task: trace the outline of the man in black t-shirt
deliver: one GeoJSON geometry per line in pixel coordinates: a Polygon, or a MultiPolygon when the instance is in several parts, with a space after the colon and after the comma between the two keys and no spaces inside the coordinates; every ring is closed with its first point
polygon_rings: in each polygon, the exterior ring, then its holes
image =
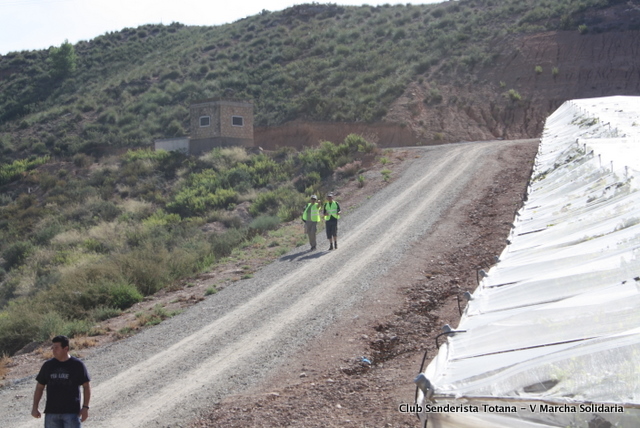
{"type": "Polygon", "coordinates": [[[52,339],[52,347],[53,357],[45,362],[36,378],[37,383],[33,401],[32,416],[36,418],[41,417],[38,407],[45,388],[47,392],[47,398],[45,408],[45,427],[74,428],[81,428],[81,423],[88,418],[89,403],[91,394],[90,385],[90,379],[87,369],[82,361],[69,355],[69,339],[65,336],[57,336],[52,339]],[[82,406],[80,404],[80,385],[83,389],[82,406]]]}

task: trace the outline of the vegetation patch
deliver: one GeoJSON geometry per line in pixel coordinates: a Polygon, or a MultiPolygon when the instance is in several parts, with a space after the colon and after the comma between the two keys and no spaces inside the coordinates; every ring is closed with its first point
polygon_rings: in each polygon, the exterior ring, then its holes
{"type": "MultiPolygon", "coordinates": [[[[260,252],[277,245],[282,255],[293,243],[280,241],[275,234],[281,224],[298,218],[309,192],[326,193],[325,186],[350,174],[335,175],[336,168],[359,165],[357,158],[377,147],[359,135],[350,135],[341,143],[323,142],[319,147],[302,150],[252,154],[240,148],[220,148],[199,157],[145,149],[128,151],[101,161],[97,167],[95,158],[76,154],[60,169],[60,163],[51,161],[26,167],[18,181],[5,184],[7,198],[0,209],[0,352],[10,354],[33,341],[46,341],[51,336],[63,332],[72,337],[91,335],[95,323],[117,315],[162,289],[205,271],[242,248],[260,252]],[[211,222],[219,223],[221,228],[210,230],[205,226],[211,222]],[[38,191],[24,193],[26,182],[38,191]],[[62,178],[52,180],[53,173],[62,178]]],[[[143,313],[133,329],[164,319],[158,308],[153,314],[143,313]]],[[[252,271],[243,271],[238,279],[251,279],[252,271]]]]}

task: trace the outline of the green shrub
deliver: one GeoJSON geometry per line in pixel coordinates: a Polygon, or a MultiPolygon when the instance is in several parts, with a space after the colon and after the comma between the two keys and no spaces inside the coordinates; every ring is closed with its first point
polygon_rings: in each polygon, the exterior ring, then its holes
{"type": "Polygon", "coordinates": [[[42,155],[48,153],[48,150],[46,146],[43,142],[37,142],[31,149],[32,153],[39,154],[37,155],[42,155]]]}
{"type": "Polygon", "coordinates": [[[261,188],[281,182],[289,179],[289,176],[285,170],[277,163],[264,155],[259,155],[251,158],[249,162],[249,171],[251,172],[253,188],[261,188]]]}
{"type": "Polygon", "coordinates": [[[97,253],[102,254],[106,254],[111,251],[110,247],[104,242],[100,240],[94,238],[90,238],[84,241],[83,245],[88,251],[97,253]]]}
{"type": "Polygon", "coordinates": [[[39,316],[32,311],[26,306],[24,301],[9,307],[7,311],[0,312],[0,354],[6,354],[11,355],[38,337],[39,327],[39,316]]]}
{"type": "Polygon", "coordinates": [[[109,307],[115,308],[118,310],[124,310],[143,300],[143,296],[134,285],[127,283],[118,283],[112,285],[108,288],[109,302],[109,307]]]}
{"type": "Polygon", "coordinates": [[[374,152],[377,147],[376,143],[371,143],[367,141],[364,142],[364,143],[358,146],[358,151],[361,152],[366,153],[370,153],[374,152]]]}
{"type": "Polygon", "coordinates": [[[215,256],[211,253],[211,248],[204,238],[199,235],[188,240],[182,242],[175,248],[172,249],[168,266],[169,270],[168,274],[172,280],[189,276],[200,272],[209,267],[213,263],[215,256]]]}
{"type": "Polygon", "coordinates": [[[177,70],[173,70],[166,73],[161,76],[161,80],[175,80],[181,77],[181,72],[177,70]]]}
{"type": "Polygon", "coordinates": [[[111,125],[115,125],[118,121],[118,116],[117,111],[113,108],[109,108],[101,113],[97,118],[98,123],[102,124],[111,125]]]}
{"type": "Polygon", "coordinates": [[[307,176],[312,173],[316,173],[321,177],[327,177],[333,172],[335,159],[330,151],[320,149],[307,149],[298,155],[299,162],[301,163],[301,172],[307,176]]]}
{"type": "Polygon", "coordinates": [[[280,223],[280,218],[277,216],[264,215],[257,218],[251,222],[250,227],[252,229],[257,230],[261,232],[277,229],[280,223]]]}
{"type": "Polygon", "coordinates": [[[209,240],[213,254],[218,258],[222,258],[230,255],[233,250],[246,240],[247,236],[246,230],[240,229],[230,229],[220,234],[214,234],[210,236],[209,240]]]}
{"type": "Polygon", "coordinates": [[[23,264],[26,260],[29,255],[33,250],[33,247],[31,243],[27,241],[18,241],[13,243],[9,244],[3,252],[2,255],[5,260],[5,268],[8,270],[15,268],[23,264]]]}
{"type": "Polygon", "coordinates": [[[65,321],[59,313],[55,312],[48,312],[40,317],[38,325],[39,327],[38,333],[35,339],[41,342],[47,341],[56,335],[61,334],[65,321]]]}
{"type": "Polygon", "coordinates": [[[431,88],[427,97],[425,97],[424,102],[426,104],[438,104],[442,102],[443,101],[443,97],[439,90],[436,88],[431,88]]]}
{"type": "Polygon", "coordinates": [[[319,173],[315,171],[313,171],[303,176],[305,177],[300,177],[294,181],[294,185],[299,192],[304,192],[308,188],[312,188],[318,185],[322,180],[322,179],[319,173]]]}
{"type": "Polygon", "coordinates": [[[62,334],[71,337],[85,336],[90,334],[93,329],[94,324],[91,320],[83,319],[75,319],[73,320],[69,320],[64,323],[60,332],[55,334],[62,334]]]}
{"type": "Polygon", "coordinates": [[[252,184],[253,180],[250,167],[245,164],[240,164],[226,173],[225,179],[228,186],[239,192],[246,192],[250,190],[253,186],[252,184]]]}
{"type": "Polygon", "coordinates": [[[283,221],[290,221],[299,216],[305,201],[305,197],[293,188],[288,186],[276,188],[277,189],[259,194],[252,204],[249,209],[250,214],[255,217],[263,215],[277,215],[283,221]]]}
{"type": "Polygon", "coordinates": [[[400,28],[394,32],[393,39],[394,42],[397,42],[407,37],[406,32],[403,28],[400,28]]]}
{"type": "Polygon", "coordinates": [[[179,214],[183,217],[188,217],[201,215],[212,209],[222,208],[226,208],[229,204],[237,202],[237,192],[232,189],[217,188],[213,192],[209,192],[206,187],[187,187],[174,196],[174,200],[166,206],[171,211],[179,214]]]}
{"type": "Polygon", "coordinates": [[[144,246],[137,248],[130,252],[116,255],[116,263],[120,268],[126,281],[130,284],[134,285],[144,296],[153,294],[161,289],[170,283],[172,279],[170,274],[169,267],[171,256],[167,249],[157,244],[149,244],[144,246]]]}
{"type": "Polygon", "coordinates": [[[355,134],[350,134],[344,139],[344,144],[348,147],[350,151],[354,152],[356,151],[366,153],[370,153],[374,151],[377,147],[375,143],[372,143],[366,140],[363,136],[355,134]]]}
{"type": "Polygon", "coordinates": [[[268,214],[272,214],[276,213],[278,209],[281,202],[280,193],[280,189],[276,189],[276,190],[264,192],[259,194],[249,208],[249,212],[252,216],[256,217],[260,215],[268,214]]]}
{"type": "Polygon", "coordinates": [[[0,186],[16,180],[21,177],[23,173],[45,163],[49,162],[49,155],[46,156],[38,157],[31,159],[16,160],[9,164],[0,165],[0,186]]]}
{"type": "Polygon", "coordinates": [[[291,221],[300,218],[301,212],[306,200],[305,196],[297,192],[292,188],[288,187],[282,189],[282,196],[283,198],[280,206],[277,212],[278,217],[283,221],[291,221]]]}
{"type": "Polygon", "coordinates": [[[57,185],[57,178],[54,176],[45,172],[42,172],[37,178],[41,189],[45,192],[53,188],[57,185]]]}
{"type": "Polygon", "coordinates": [[[12,196],[8,194],[0,194],[0,207],[5,206],[14,201],[13,200],[12,196]]]}
{"type": "MultiPolygon", "coordinates": [[[[117,218],[121,213],[121,209],[114,204],[113,202],[100,199],[91,199],[90,201],[83,204],[72,206],[66,215],[66,219],[68,220],[85,226],[94,225],[101,221],[109,222],[117,218]]],[[[85,189],[89,191],[94,191],[94,189],[85,189]]],[[[80,197],[81,201],[84,198],[80,197]]]]}
{"type": "MultiPolygon", "coordinates": [[[[102,321],[119,316],[122,312],[122,309],[116,307],[108,306],[98,306],[90,311],[90,318],[95,321],[98,322],[102,321]]],[[[137,288],[136,290],[134,286],[134,289],[137,293],[137,288]]],[[[126,306],[128,307],[132,305],[126,306]]],[[[142,298],[142,296],[139,297],[142,298]]]]}
{"type": "Polygon", "coordinates": [[[164,131],[168,136],[173,137],[179,137],[185,135],[185,131],[184,130],[181,122],[176,119],[172,119],[164,128],[164,131]]]}
{"type": "Polygon", "coordinates": [[[143,220],[142,222],[145,226],[149,228],[164,227],[168,225],[175,225],[179,224],[182,220],[179,214],[172,214],[168,213],[161,209],[159,209],[150,216],[143,220]]]}
{"type": "Polygon", "coordinates": [[[343,143],[349,153],[353,153],[357,151],[359,146],[360,145],[366,142],[366,139],[360,135],[356,134],[350,134],[344,139],[343,143]]]}
{"type": "Polygon", "coordinates": [[[520,101],[522,98],[520,94],[515,90],[514,89],[510,89],[507,93],[504,94],[506,98],[508,98],[510,101],[515,102],[520,101]]]}

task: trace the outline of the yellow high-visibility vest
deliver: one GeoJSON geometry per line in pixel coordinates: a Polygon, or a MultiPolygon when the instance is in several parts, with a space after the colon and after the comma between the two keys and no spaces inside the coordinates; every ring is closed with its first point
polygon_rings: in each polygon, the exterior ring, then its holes
{"type": "Polygon", "coordinates": [[[332,202],[326,202],[324,206],[324,211],[325,209],[326,214],[324,217],[325,221],[326,221],[330,220],[332,216],[337,219],[341,218],[340,217],[338,213],[339,207],[338,203],[334,201],[332,202]]]}
{"type": "Polygon", "coordinates": [[[302,218],[304,221],[309,220],[315,222],[321,222],[320,209],[319,205],[316,201],[316,203],[308,203],[303,213],[302,218]]]}

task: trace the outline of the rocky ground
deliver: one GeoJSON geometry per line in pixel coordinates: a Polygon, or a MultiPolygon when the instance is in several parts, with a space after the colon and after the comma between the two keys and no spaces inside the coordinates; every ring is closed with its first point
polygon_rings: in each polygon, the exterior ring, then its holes
{"type": "Polygon", "coordinates": [[[537,148],[537,141],[527,140],[502,152],[494,165],[487,165],[482,174],[427,238],[415,244],[403,262],[387,274],[385,287],[378,293],[369,296],[351,315],[332,327],[274,376],[239,395],[235,395],[212,407],[207,415],[193,422],[191,427],[391,427],[418,426],[415,415],[400,412],[399,405],[413,403],[415,391],[412,381],[419,371],[426,351],[426,365],[436,353],[435,338],[444,324],[456,325],[465,300],[458,301],[464,291],[473,291],[477,284],[477,270],[491,266],[502,251],[516,211],[521,205],[537,148]]]}

